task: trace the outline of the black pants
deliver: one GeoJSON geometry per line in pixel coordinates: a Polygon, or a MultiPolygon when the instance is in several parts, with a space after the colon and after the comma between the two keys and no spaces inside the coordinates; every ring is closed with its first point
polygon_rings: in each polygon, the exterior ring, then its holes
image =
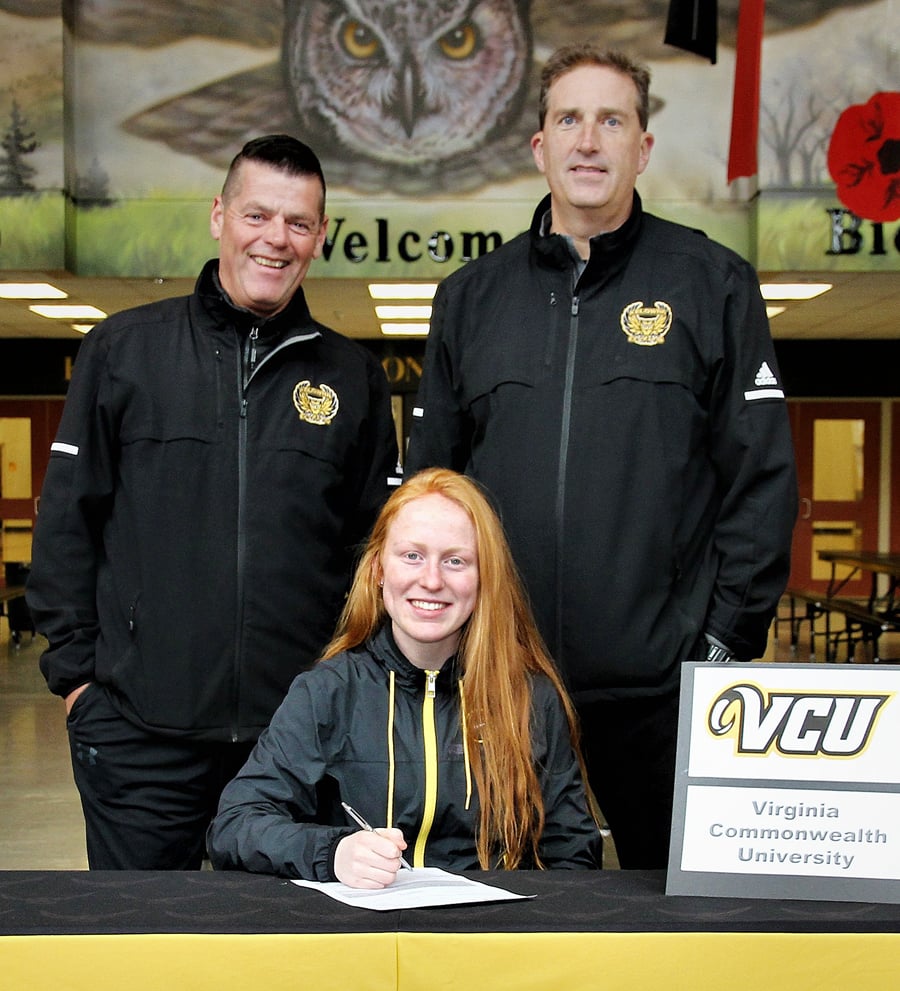
{"type": "Polygon", "coordinates": [[[591,787],[612,834],[620,866],[626,869],[663,869],[667,867],[672,816],[679,697],[677,692],[662,696],[588,703],[577,705],[581,725],[583,751],[591,787]]]}
{"type": "Polygon", "coordinates": [[[208,743],[150,734],[121,717],[104,687],[92,683],[75,702],[67,722],[75,783],[79,790],[85,819],[88,862],[91,870],[199,870],[205,853],[205,833],[217,805],[222,788],[244,764],[253,744],[208,743]]]}

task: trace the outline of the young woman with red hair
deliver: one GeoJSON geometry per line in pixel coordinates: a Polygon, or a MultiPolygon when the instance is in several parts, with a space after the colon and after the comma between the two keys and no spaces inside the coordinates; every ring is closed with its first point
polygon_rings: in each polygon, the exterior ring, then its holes
{"type": "Polygon", "coordinates": [[[427,469],[406,482],[386,502],[360,561],[336,635],[316,668],[299,676],[244,769],[225,790],[207,841],[213,866],[375,887],[391,884],[402,862],[451,869],[598,868],[602,841],[587,798],[572,705],[536,630],[498,519],[477,483],[448,469],[427,469]],[[353,805],[377,830],[360,830],[348,817],[341,803],[353,805]]]}

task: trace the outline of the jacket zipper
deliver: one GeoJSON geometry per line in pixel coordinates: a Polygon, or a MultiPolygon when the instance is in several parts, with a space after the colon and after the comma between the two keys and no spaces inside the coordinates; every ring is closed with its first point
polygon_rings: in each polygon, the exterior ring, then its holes
{"type": "Polygon", "coordinates": [[[557,529],[556,566],[556,648],[555,659],[559,664],[563,659],[563,559],[565,541],[564,528],[566,501],[567,469],[578,341],[579,321],[579,295],[572,296],[564,388],[562,399],[562,415],[561,419],[555,514],[557,529]]]}
{"type": "Polygon", "coordinates": [[[247,391],[256,361],[256,342],[260,328],[255,324],[251,329],[243,348],[238,351],[239,412],[238,435],[238,472],[237,569],[236,584],[237,592],[235,638],[233,665],[232,726],[231,731],[232,743],[239,740],[240,709],[240,677],[244,604],[244,563],[246,552],[246,532],[245,523],[247,480],[247,425],[248,403],[247,391]]]}
{"type": "Polygon", "coordinates": [[[257,341],[259,333],[259,325],[254,325],[250,330],[244,346],[244,357],[242,375],[243,386],[246,391],[247,387],[255,369],[257,356],[257,341]]]}
{"type": "Polygon", "coordinates": [[[239,738],[240,660],[242,652],[241,636],[243,627],[244,598],[243,568],[246,551],[246,535],[244,522],[247,510],[247,421],[249,404],[248,391],[250,383],[256,372],[278,352],[299,342],[311,340],[321,336],[318,330],[303,334],[296,334],[284,341],[275,348],[264,353],[262,360],[257,364],[258,355],[257,344],[260,328],[257,323],[252,326],[244,343],[237,351],[237,373],[239,408],[238,439],[238,508],[237,531],[237,593],[235,639],[233,667],[233,682],[231,740],[236,743],[239,738]]]}
{"type": "Polygon", "coordinates": [[[437,751],[437,737],[435,724],[434,711],[438,670],[426,670],[426,687],[423,701],[422,720],[422,730],[424,754],[424,797],[422,823],[415,844],[413,858],[413,867],[425,867],[425,849],[430,831],[433,824],[437,801],[438,770],[437,751]]]}

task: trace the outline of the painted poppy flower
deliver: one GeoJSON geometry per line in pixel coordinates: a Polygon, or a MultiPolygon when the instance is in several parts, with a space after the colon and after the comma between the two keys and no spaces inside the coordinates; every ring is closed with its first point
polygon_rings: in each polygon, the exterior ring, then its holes
{"type": "Polygon", "coordinates": [[[881,92],[872,96],[867,103],[850,106],[840,115],[831,138],[828,153],[828,170],[837,187],[837,194],[840,201],[858,217],[876,222],[888,222],[900,218],[900,92],[881,92]]]}

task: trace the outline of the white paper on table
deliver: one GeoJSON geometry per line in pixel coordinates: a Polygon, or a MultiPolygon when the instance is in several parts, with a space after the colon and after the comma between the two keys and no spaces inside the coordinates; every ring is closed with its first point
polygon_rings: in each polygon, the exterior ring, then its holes
{"type": "Polygon", "coordinates": [[[348,905],[381,911],[534,898],[534,895],[520,895],[436,868],[416,868],[412,870],[400,870],[392,884],[385,888],[373,890],[353,888],[339,882],[317,882],[302,880],[292,880],[295,885],[319,891],[348,905]]]}

